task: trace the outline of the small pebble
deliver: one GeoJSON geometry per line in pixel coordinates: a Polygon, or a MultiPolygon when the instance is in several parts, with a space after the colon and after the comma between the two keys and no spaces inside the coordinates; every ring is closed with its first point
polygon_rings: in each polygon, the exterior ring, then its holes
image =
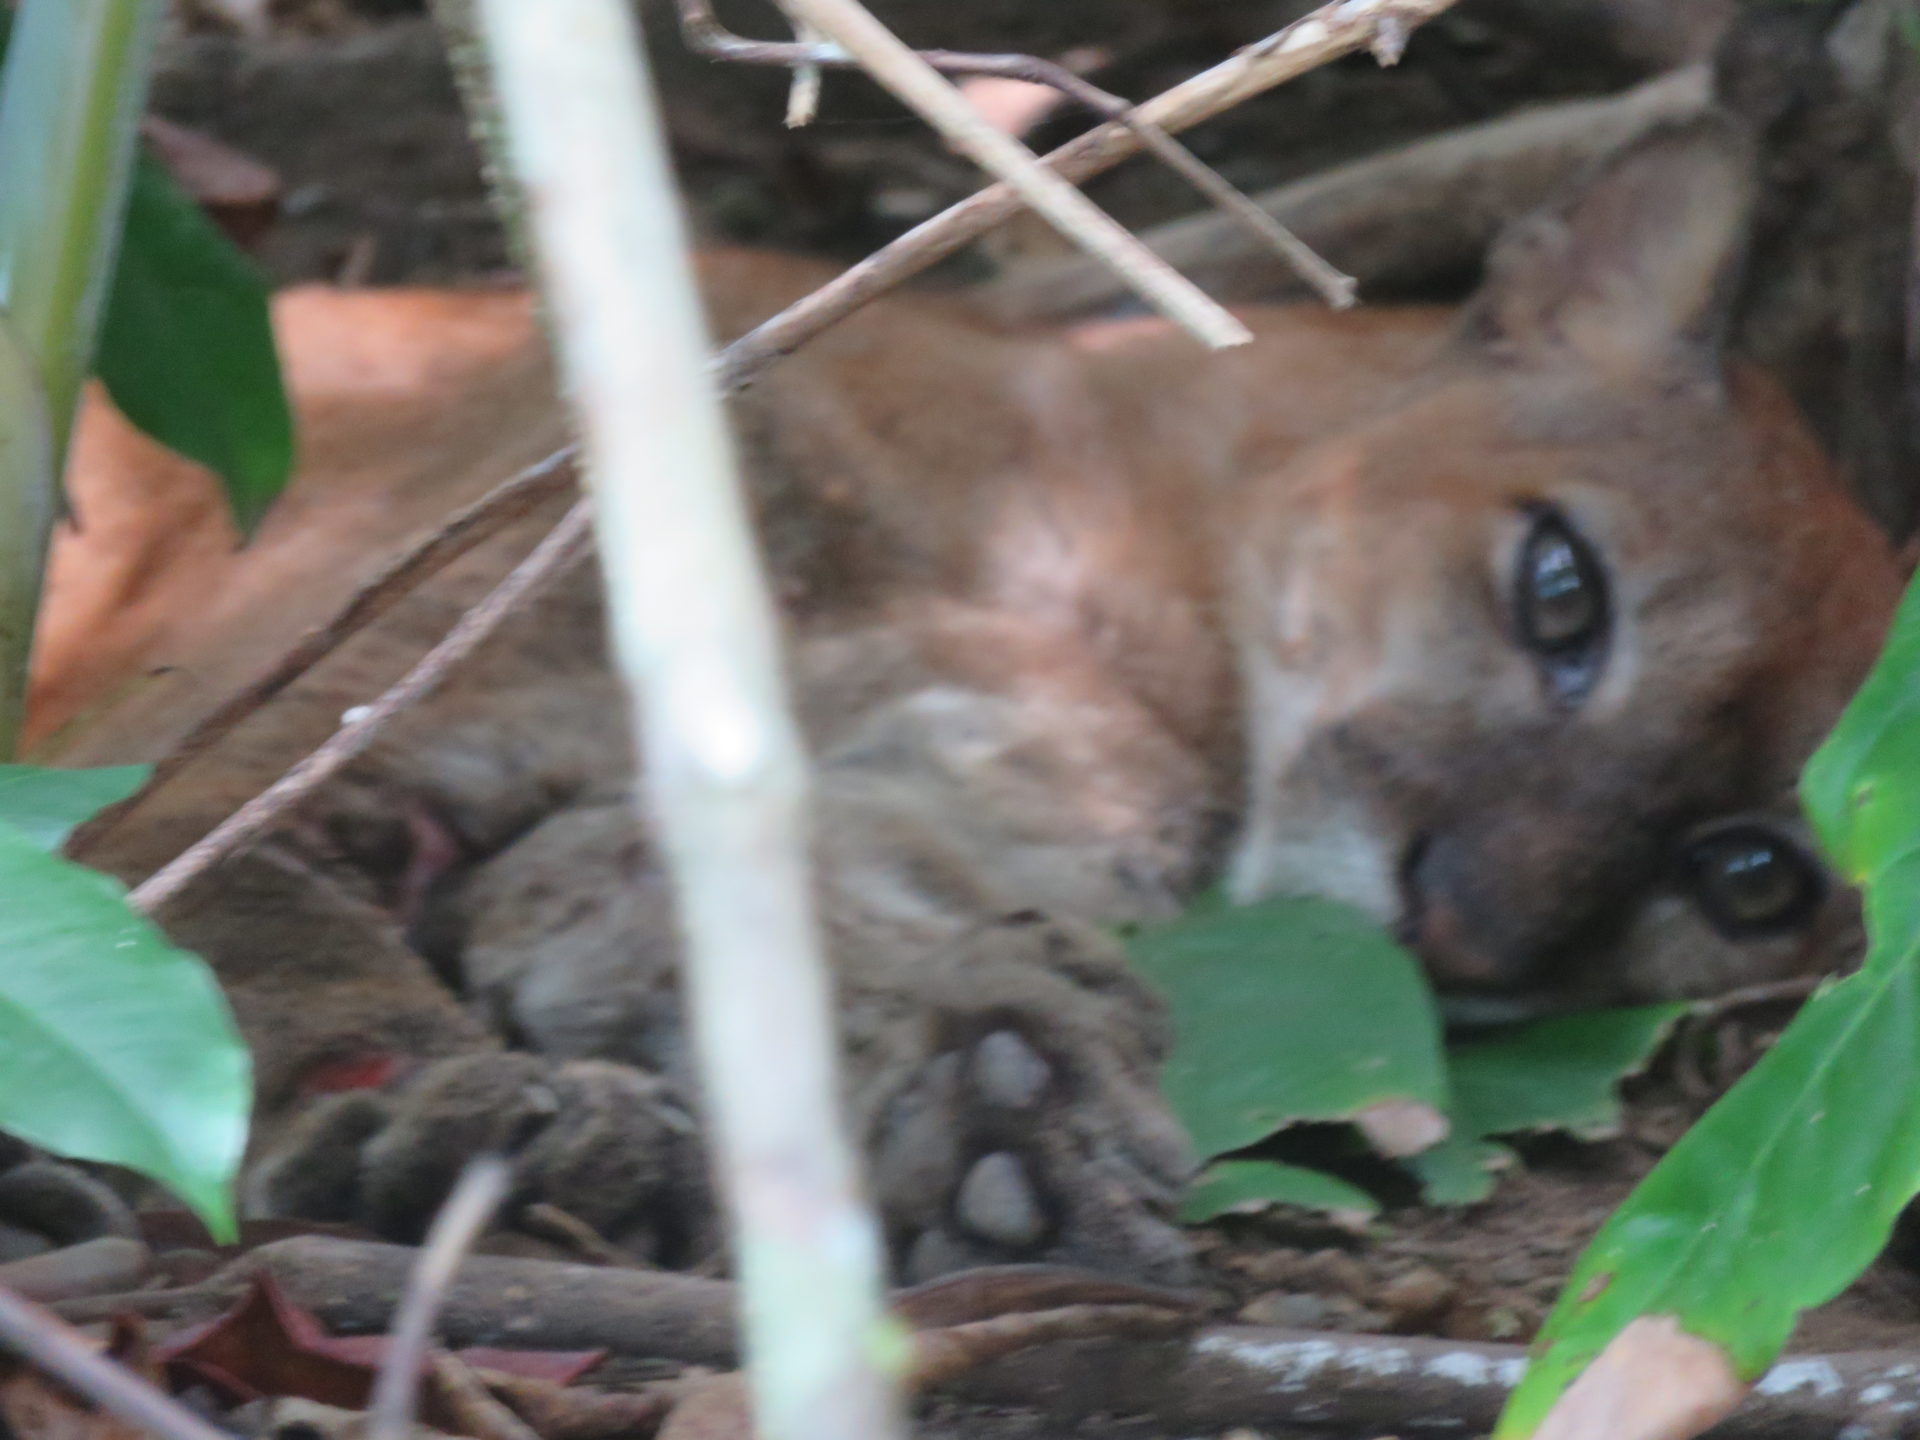
{"type": "Polygon", "coordinates": [[[1291,1282],[1294,1286],[1325,1295],[1366,1296],[1370,1289],[1367,1269],[1359,1260],[1344,1250],[1329,1248],[1316,1251],[1303,1257],[1295,1267],[1291,1282]]]}
{"type": "Polygon", "coordinates": [[[1459,1292],[1454,1282],[1433,1268],[1421,1265],[1404,1272],[1381,1287],[1372,1299],[1381,1308],[1388,1328],[1397,1332],[1408,1333],[1430,1328],[1453,1303],[1459,1292]]]}

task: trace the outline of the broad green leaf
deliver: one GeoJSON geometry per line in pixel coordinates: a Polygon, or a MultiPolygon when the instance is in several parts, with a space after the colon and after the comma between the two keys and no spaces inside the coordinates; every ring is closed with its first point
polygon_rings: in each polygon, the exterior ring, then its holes
{"type": "Polygon", "coordinates": [[[1459,1044],[1450,1050],[1448,1059],[1456,1133],[1480,1137],[1561,1130],[1582,1139],[1598,1139],[1617,1133],[1621,1115],[1617,1084],[1646,1066],[1672,1026],[1688,1009],[1683,1003],[1558,1016],[1509,1027],[1489,1037],[1459,1044]]]}
{"type": "MultiPolygon", "coordinates": [[[[1915,805],[1920,799],[1920,586],[1915,586],[1903,598],[1883,654],[1833,732],[1807,764],[1801,782],[1802,801],[1830,859],[1850,881],[1861,884],[1920,845],[1915,805]]],[[[1875,953],[1889,953],[1894,936],[1875,932],[1875,953]]],[[[1869,890],[1869,900],[1882,898],[1869,890]]]]}
{"type": "Polygon", "coordinates": [[[1279,1204],[1370,1220],[1380,1207],[1370,1194],[1334,1176],[1305,1168],[1259,1160],[1228,1160],[1209,1166],[1193,1183],[1180,1209],[1182,1223],[1197,1224],[1230,1213],[1255,1213],[1279,1204]]]}
{"type": "Polygon", "coordinates": [[[1498,1437],[1530,1435],[1568,1384],[1631,1320],[1643,1315],[1674,1315],[1685,1330],[1721,1345],[1742,1377],[1757,1377],[1784,1345],[1800,1312],[1839,1293],[1882,1249],[1896,1217],[1920,1187],[1920,805],[1920,588],[1904,599],[1882,658],[1802,777],[1802,798],[1825,847],[1843,874],[1866,885],[1869,949],[1861,971],[1816,993],[1767,1055],[1670,1151],[1601,1230],[1572,1275],[1538,1342],[1535,1362],[1501,1418],[1498,1437]]]}
{"type": "Polygon", "coordinates": [[[58,851],[73,829],[103,808],[129,797],[144,783],[151,767],[140,765],[78,769],[62,769],[0,763],[0,822],[15,828],[45,851],[58,851]]]}
{"type": "Polygon", "coordinates": [[[117,406],[132,423],[162,443],[211,469],[221,478],[236,522],[249,531],[285,484],[293,461],[293,428],[270,325],[266,283],[152,158],[141,156],[133,177],[119,264],[105,310],[95,367],[117,406]]]}
{"type": "Polygon", "coordinates": [[[1169,1102],[1203,1156],[1214,1156],[1247,1146],[1294,1122],[1346,1120],[1383,1101],[1413,1101],[1444,1109],[1446,1096],[1439,1027],[1429,993],[1415,961],[1358,911],[1321,900],[1286,900],[1230,909],[1208,908],[1132,936],[1127,945],[1139,966],[1169,997],[1176,1041],[1162,1079],[1169,1102]]]}
{"type": "Polygon", "coordinates": [[[62,1155],[132,1167],[171,1187],[223,1239],[234,1235],[230,1187],[245,1141],[250,1089],[248,1056],[212,974],[198,958],[171,946],[151,924],[130,909],[117,882],[52,855],[20,832],[0,825],[0,1128],[62,1155]]]}
{"type": "Polygon", "coordinates": [[[1511,1166],[1517,1157],[1490,1137],[1559,1130],[1587,1140],[1616,1133],[1621,1113],[1617,1084],[1645,1065],[1686,1006],[1673,1004],[1560,1016],[1508,1027],[1449,1048],[1448,1068],[1453,1097],[1449,1113],[1452,1132],[1445,1142],[1404,1162],[1421,1182],[1423,1198],[1432,1205],[1478,1204],[1493,1192],[1496,1172],[1511,1166]]]}
{"type": "Polygon", "coordinates": [[[1861,973],[1827,988],[1810,1000],[1771,1052],[1683,1137],[1601,1230],[1575,1269],[1543,1333],[1542,1349],[1500,1423],[1499,1435],[1529,1435],[1564,1388],[1630,1320],[1644,1314],[1674,1314],[1686,1330],[1724,1346],[1741,1376],[1756,1378],[1783,1347],[1801,1310],[1832,1298],[1872,1261],[1920,1180],[1920,1134],[1915,1087],[1890,1077],[1912,1076],[1920,1053],[1920,978],[1910,963],[1861,973]]]}

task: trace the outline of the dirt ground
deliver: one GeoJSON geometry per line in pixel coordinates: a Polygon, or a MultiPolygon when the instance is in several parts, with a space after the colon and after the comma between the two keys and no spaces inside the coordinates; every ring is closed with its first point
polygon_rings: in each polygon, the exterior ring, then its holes
{"type": "MultiPolygon", "coordinates": [[[[210,22],[176,28],[153,94],[158,112],[211,134],[276,167],[284,182],[284,216],[260,245],[259,258],[277,282],[326,279],[352,284],[499,280],[509,267],[433,29],[415,5],[307,5],[264,37],[247,37],[210,22]]],[[[1583,1242],[1698,1107],[1657,1078],[1634,1103],[1625,1135],[1603,1143],[1535,1142],[1489,1203],[1459,1211],[1393,1208],[1360,1235],[1300,1215],[1230,1222],[1200,1235],[1222,1316],[1292,1328],[1373,1330],[1524,1343],[1533,1335],[1583,1242]]],[[[831,79],[826,117],[812,132],[783,131],[779,76],[716,68],[687,56],[659,24],[654,49],[691,208],[702,236],[850,256],[861,254],[973,188],[972,173],[856,79],[831,79]]],[[[1195,134],[1193,147],[1243,188],[1257,189],[1369,150],[1550,97],[1607,91],[1638,77],[1644,64],[1603,47],[1555,49],[1499,6],[1467,6],[1421,33],[1398,70],[1358,59],[1315,74],[1195,134]]],[[[1118,58],[1096,78],[1123,94],[1149,94],[1304,6],[1210,3],[1156,36],[1127,33],[1149,7],[1052,2],[1043,7],[979,5],[966,35],[918,37],[977,44],[997,13],[1011,18],[997,47],[1064,45],[1075,31],[1118,58]]],[[[1920,1345],[1920,1277],[1888,1259],[1845,1295],[1806,1318],[1795,1348],[1826,1351],[1920,1345]]],[[[1183,185],[1137,161],[1095,188],[1096,197],[1134,225],[1165,219],[1193,208],[1183,185]]],[[[1021,1417],[1003,1417],[995,1433],[1040,1433],[1021,1417]]],[[[1031,138],[1057,142],[1072,122],[1063,118],[1031,138]]],[[[1050,244],[1023,229],[1016,245],[1050,244]]]]}

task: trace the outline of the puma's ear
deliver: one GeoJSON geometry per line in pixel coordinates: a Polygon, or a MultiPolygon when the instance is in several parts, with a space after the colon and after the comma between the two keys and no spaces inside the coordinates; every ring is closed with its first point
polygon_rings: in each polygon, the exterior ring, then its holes
{"type": "Polygon", "coordinates": [[[1510,226],[1489,255],[1487,281],[1469,309],[1468,334],[1480,344],[1530,359],[1555,350],[1611,374],[1625,376],[1681,370],[1712,373],[1755,198],[1752,147],[1730,119],[1711,115],[1656,132],[1606,161],[1567,202],[1510,226]]]}

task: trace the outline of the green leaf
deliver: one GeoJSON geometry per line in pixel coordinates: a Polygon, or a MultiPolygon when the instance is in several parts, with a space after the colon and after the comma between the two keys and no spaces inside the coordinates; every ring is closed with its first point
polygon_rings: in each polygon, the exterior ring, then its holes
{"type": "Polygon", "coordinates": [[[118,883],[48,853],[22,833],[0,825],[0,1128],[65,1156],[132,1167],[171,1187],[224,1240],[235,1234],[230,1186],[243,1150],[250,1096],[249,1059],[217,984],[201,960],[170,945],[152,925],[129,908],[118,883]]]}
{"type": "Polygon", "coordinates": [[[105,311],[95,367],[117,407],[132,423],[162,443],[211,469],[222,479],[232,512],[243,530],[251,530],[287,481],[293,462],[293,426],[271,331],[267,289],[257,272],[151,158],[142,155],[134,172],[119,263],[105,311]]]}
{"type": "Polygon", "coordinates": [[[1438,1023],[1428,989],[1415,961],[1358,911],[1321,900],[1284,900],[1231,909],[1206,908],[1163,926],[1142,930],[1126,942],[1137,963],[1169,998],[1175,1027],[1175,1047],[1162,1075],[1167,1098],[1204,1157],[1247,1146],[1294,1122],[1347,1120],[1384,1101],[1413,1101],[1443,1109],[1446,1095],[1438,1023]]]}
{"type": "Polygon", "coordinates": [[[14,827],[40,848],[50,852],[59,850],[73,829],[97,812],[130,796],[144,783],[152,767],[141,765],[76,769],[60,769],[0,763],[0,822],[14,827]]]}
{"type": "Polygon", "coordinates": [[[1429,1205],[1451,1207],[1477,1204],[1489,1198],[1496,1187],[1498,1174],[1516,1164],[1518,1158],[1509,1147],[1466,1133],[1452,1133],[1439,1144],[1400,1162],[1420,1183],[1422,1199],[1429,1205]]]}
{"type": "Polygon", "coordinates": [[[1920,840],[1920,587],[1904,599],[1882,658],[1802,777],[1802,799],[1829,854],[1844,874],[1866,885],[1869,947],[1861,972],[1824,988],[1809,1001],[1768,1054],[1669,1152],[1602,1229],[1580,1261],[1536,1345],[1536,1360],[1502,1416],[1498,1437],[1531,1435],[1564,1389],[1630,1321],[1642,1315],[1674,1315],[1685,1330],[1723,1346],[1740,1376],[1755,1378],[1784,1346],[1800,1311],[1837,1295],[1882,1249],[1897,1217],[1920,1185],[1920,840]]]}
{"type": "Polygon", "coordinates": [[[1559,1130],[1587,1140],[1617,1133],[1621,1112],[1617,1083],[1643,1067],[1687,1006],[1671,1004],[1561,1016],[1505,1027],[1488,1036],[1452,1046],[1447,1057],[1453,1096],[1448,1140],[1402,1163],[1419,1178],[1426,1203],[1449,1206],[1480,1203],[1492,1194],[1496,1173],[1516,1163],[1513,1152],[1490,1137],[1559,1130]]]}
{"type": "Polygon", "coordinates": [[[1687,1006],[1677,1003],[1567,1015],[1511,1026],[1488,1038],[1463,1043],[1450,1050],[1449,1068],[1457,1133],[1480,1137],[1561,1130],[1582,1139],[1598,1139],[1618,1133],[1621,1113],[1617,1084],[1645,1066],[1687,1006]]]}
{"type": "Polygon", "coordinates": [[[1209,1166],[1193,1183],[1181,1207],[1179,1219],[1186,1224],[1200,1223],[1229,1213],[1255,1213],[1281,1204],[1368,1220],[1378,1213],[1379,1205],[1368,1193],[1332,1175],[1299,1167],[1260,1160],[1228,1160],[1209,1166]]]}
{"type": "Polygon", "coordinates": [[[1503,1417],[1498,1435],[1529,1435],[1561,1392],[1628,1321],[1645,1314],[1675,1314],[1686,1330],[1722,1345],[1743,1378],[1757,1377],[1786,1343],[1799,1311],[1832,1298],[1880,1252],[1899,1213],[1920,1184],[1920,1126],[1915,1125],[1912,1078],[1920,1052],[1920,977],[1909,963],[1859,974],[1832,985],[1810,1000],[1772,1051],[1687,1133],[1604,1226],[1579,1263],[1546,1326],[1536,1360],[1503,1417]]]}

